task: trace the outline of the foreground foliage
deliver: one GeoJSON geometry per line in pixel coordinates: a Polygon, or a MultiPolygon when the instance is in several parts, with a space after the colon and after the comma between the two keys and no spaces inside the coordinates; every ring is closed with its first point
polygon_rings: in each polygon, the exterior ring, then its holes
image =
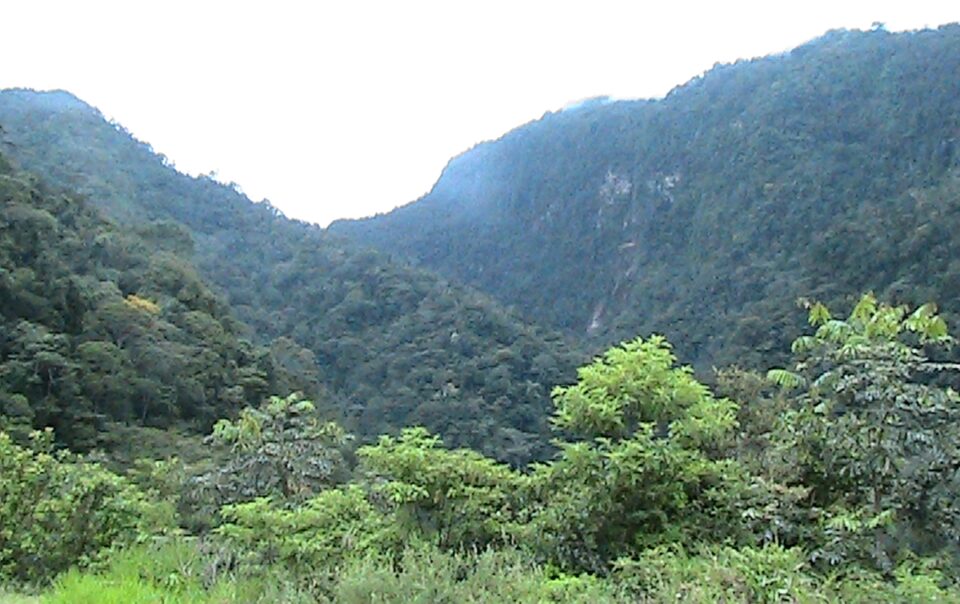
{"type": "Polygon", "coordinates": [[[675,547],[651,549],[638,558],[621,561],[610,577],[562,575],[532,561],[526,552],[511,549],[473,553],[447,553],[432,547],[408,547],[396,558],[373,555],[356,557],[328,575],[319,571],[309,589],[275,565],[254,575],[214,574],[211,557],[189,542],[175,542],[160,546],[131,548],[119,554],[101,573],[70,571],[38,600],[46,604],[147,604],[160,601],[170,604],[258,603],[301,604],[320,602],[354,603],[465,602],[480,604],[508,602],[538,604],[551,602],[593,604],[640,602],[650,604],[738,602],[772,604],[799,602],[821,604],[895,602],[922,604],[960,602],[960,590],[943,586],[943,576],[936,569],[912,562],[898,567],[891,578],[862,569],[825,577],[806,572],[801,550],[769,546],[764,549],[707,547],[691,552],[675,547]]]}
{"type": "Polygon", "coordinates": [[[813,332],[794,343],[795,365],[767,374],[775,389],[747,373],[728,372],[719,382],[743,402],[716,395],[677,361],[667,340],[658,336],[625,342],[580,369],[576,383],[554,389],[557,454],[551,460],[522,471],[469,449],[448,449],[424,428],[410,428],[352,452],[341,429],[318,418],[312,403],[297,395],[269,398],[216,425],[208,442],[221,449],[223,467],[174,480],[185,468],[170,461],[136,465],[130,481],[66,453],[52,454],[48,448],[24,449],[2,434],[4,503],[2,531],[5,580],[47,587],[40,600],[50,602],[670,602],[960,602],[953,505],[957,395],[941,382],[955,367],[927,356],[952,341],[932,304],[914,310],[886,305],[867,294],[844,321],[817,302],[809,304],[813,332]],[[217,492],[217,512],[201,525],[180,514],[185,500],[206,488],[217,492]],[[172,528],[178,521],[194,533],[172,528]]]}
{"type": "Polygon", "coordinates": [[[572,438],[559,441],[560,453],[554,461],[537,467],[532,476],[535,510],[529,532],[562,566],[602,573],[615,558],[648,546],[691,539],[724,539],[736,532],[736,490],[740,488],[737,462],[715,454],[722,440],[732,437],[737,407],[732,401],[715,398],[708,389],[693,378],[691,369],[679,367],[667,341],[657,335],[647,340],[639,339],[608,350],[603,357],[580,369],[577,384],[555,389],[555,426],[572,438]]]}
{"type": "Polygon", "coordinates": [[[960,509],[956,496],[960,483],[960,396],[948,384],[960,366],[928,358],[953,342],[932,303],[908,313],[906,307],[881,304],[870,294],[863,297],[845,320],[835,319],[824,305],[812,303],[808,319],[817,331],[794,341],[795,371],[771,370],[769,377],[792,392],[793,405],[783,418],[780,433],[784,448],[789,446],[797,474],[793,477],[809,487],[811,505],[823,510],[823,544],[814,553],[830,565],[852,558],[868,561],[889,572],[904,549],[928,553],[960,546],[960,509]]]}
{"type": "Polygon", "coordinates": [[[55,452],[52,447],[52,436],[49,432],[34,433],[30,447],[17,446],[6,433],[0,432],[0,582],[27,583],[45,582],[71,567],[90,563],[106,548],[115,544],[132,542],[138,535],[148,514],[143,496],[131,483],[97,465],[74,457],[65,451],[55,452]]]}

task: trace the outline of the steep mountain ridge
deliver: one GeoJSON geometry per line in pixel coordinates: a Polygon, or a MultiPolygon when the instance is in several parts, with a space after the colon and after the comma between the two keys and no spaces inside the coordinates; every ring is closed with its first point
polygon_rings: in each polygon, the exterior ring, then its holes
{"type": "Polygon", "coordinates": [[[718,66],[659,100],[593,103],[550,114],[452,159],[429,195],[383,216],[331,224],[330,231],[410,260],[483,290],[532,319],[605,344],[650,331],[666,333],[682,356],[702,367],[733,362],[761,366],[801,327],[790,307],[798,297],[817,297],[834,302],[868,288],[903,302],[928,294],[946,302],[958,274],[942,260],[951,239],[934,218],[952,217],[960,131],[960,25],[937,29],[906,33],[835,31],[785,54],[718,66]],[[865,230],[868,225],[913,229],[889,232],[865,230]],[[909,257],[888,250],[911,248],[909,257]]]}
{"type": "Polygon", "coordinates": [[[0,91],[0,118],[10,155],[25,168],[42,175],[48,182],[78,191],[118,223],[144,232],[148,244],[194,263],[200,275],[223,295],[251,338],[268,345],[279,362],[297,373],[313,375],[339,409],[348,428],[368,437],[418,423],[442,434],[450,445],[471,446],[518,464],[547,452],[549,388],[573,379],[573,369],[584,357],[555,334],[525,324],[484,296],[366,250],[309,224],[288,219],[268,203],[253,203],[235,188],[204,177],[194,178],[175,171],[164,158],[67,92],[0,91]]]}

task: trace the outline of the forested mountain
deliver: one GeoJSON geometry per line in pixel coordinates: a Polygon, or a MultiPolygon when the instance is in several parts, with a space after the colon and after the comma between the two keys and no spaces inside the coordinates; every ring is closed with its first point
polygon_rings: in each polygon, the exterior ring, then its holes
{"type": "MultiPolygon", "coordinates": [[[[951,235],[959,226],[960,26],[908,33],[836,31],[782,55],[717,67],[656,101],[592,101],[549,115],[453,158],[428,196],[384,216],[336,223],[327,231],[285,217],[268,203],[253,203],[235,187],[178,173],[166,159],[69,93],[8,90],[0,93],[4,153],[57,189],[76,192],[123,228],[101,226],[136,241],[138,264],[116,283],[120,296],[182,295],[130,279],[133,274],[184,274],[216,304],[208,309],[234,341],[269,347],[266,359],[302,388],[322,394],[351,429],[368,436],[418,422],[442,433],[450,445],[470,445],[518,464],[544,452],[549,387],[569,380],[580,356],[548,328],[559,328],[593,348],[644,333],[663,332],[676,344],[679,356],[703,368],[731,363],[760,367],[777,358],[802,325],[792,307],[799,297],[836,302],[872,288],[884,299],[914,303],[940,299],[950,320],[960,284],[960,253],[951,235]],[[524,314],[530,325],[458,283],[474,286],[524,314]],[[450,280],[405,265],[407,259],[450,280]],[[164,262],[174,268],[143,272],[164,262]]],[[[207,421],[228,409],[219,386],[184,407],[171,415],[207,421]]],[[[65,258],[60,261],[84,278],[86,269],[65,258]]],[[[50,190],[38,199],[59,199],[50,190]]]]}
{"type": "Polygon", "coordinates": [[[423,424],[443,435],[449,444],[477,447],[499,458],[521,463],[546,452],[550,387],[573,379],[573,369],[583,358],[556,335],[530,327],[483,296],[350,243],[305,223],[289,220],[267,203],[254,203],[231,186],[182,174],[118,125],[108,123],[99,112],[65,92],[39,93],[21,89],[0,92],[0,120],[8,154],[23,168],[39,174],[50,184],[78,192],[119,224],[137,230],[147,251],[187,266],[194,263],[200,276],[226,299],[240,334],[271,349],[272,358],[290,374],[313,377],[313,388],[325,390],[327,402],[338,408],[347,427],[367,437],[412,424],[423,424]]]}
{"type": "Polygon", "coordinates": [[[784,54],[718,66],[655,101],[609,101],[603,98],[548,115],[452,159],[429,194],[414,203],[374,218],[333,223],[331,230],[481,289],[537,321],[606,343],[650,332],[667,333],[683,358],[702,367],[732,363],[760,366],[801,328],[792,309],[799,296],[838,301],[872,288],[885,299],[908,302],[943,300],[949,318],[960,287],[960,251],[953,235],[960,226],[958,183],[960,119],[960,26],[908,33],[835,31],[784,54]]]}
{"type": "Polygon", "coordinates": [[[118,229],[82,200],[50,191],[33,177],[17,171],[0,155],[0,391],[0,424],[11,430],[24,432],[34,427],[53,426],[61,441],[78,450],[109,444],[111,426],[120,421],[158,427],[193,426],[196,431],[207,430],[219,416],[230,415],[276,390],[301,389],[315,393],[305,375],[291,376],[280,367],[267,348],[255,346],[241,337],[241,325],[229,315],[226,305],[206,287],[193,268],[173,254],[149,245],[136,233],[118,229]]]}
{"type": "Polygon", "coordinates": [[[917,33],[834,32],[784,55],[718,67],[658,101],[616,102],[598,98],[534,122],[452,160],[430,195],[387,215],[323,229],[288,219],[267,203],[253,203],[235,187],[181,174],[143,143],[67,92],[0,91],[0,601],[57,603],[580,602],[960,602],[960,367],[949,325],[960,289],[960,170],[960,25],[917,33]],[[583,347],[626,337],[572,373],[583,347]],[[531,324],[457,280],[474,284],[526,312],[531,324]],[[709,385],[686,362],[738,364],[712,372],[709,385]],[[582,339],[573,345],[535,322],[551,323],[582,339]]]}

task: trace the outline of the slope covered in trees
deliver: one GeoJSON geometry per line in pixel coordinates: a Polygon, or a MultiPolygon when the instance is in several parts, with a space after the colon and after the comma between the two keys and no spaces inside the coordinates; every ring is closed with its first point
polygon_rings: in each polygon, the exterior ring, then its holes
{"type": "Polygon", "coordinates": [[[960,267],[953,233],[957,230],[960,115],[960,25],[908,33],[835,31],[784,54],[716,67],[656,101],[592,102],[551,114],[453,158],[428,196],[390,213],[365,220],[334,222],[331,231],[411,260],[483,290],[535,320],[608,343],[651,331],[668,334],[682,356],[700,367],[737,362],[759,367],[768,354],[777,354],[800,327],[790,310],[795,299],[807,295],[835,301],[870,288],[898,301],[953,300],[960,285],[960,267]]]}
{"type": "Polygon", "coordinates": [[[571,355],[560,338],[526,326],[479,294],[349,245],[212,181],[183,176],[95,111],[65,93],[0,92],[0,121],[21,164],[51,177],[57,190],[0,157],[0,600],[11,590],[40,594],[13,601],[82,604],[129,602],[956,602],[960,599],[960,409],[954,339],[935,305],[892,305],[888,300],[954,295],[958,185],[952,140],[955,98],[911,98],[922,72],[949,89],[956,27],[922,34],[834,34],[783,57],[719,69],[657,103],[592,103],[545,119],[454,161],[430,198],[384,219],[353,226],[387,246],[389,232],[376,225],[431,219],[455,229],[466,218],[481,226],[478,247],[455,248],[440,237],[431,253],[509,249],[548,265],[505,287],[580,286],[558,305],[573,312],[583,301],[596,338],[660,320],[704,363],[733,353],[770,371],[719,370],[713,387],[703,384],[663,336],[630,338],[568,375],[571,355]],[[58,446],[48,425],[74,450],[100,446],[126,422],[202,428],[204,465],[176,459],[113,459],[112,469],[58,446]],[[519,180],[540,178],[509,145],[531,133],[532,151],[557,140],[556,193],[578,190],[576,168],[602,175],[578,197],[558,197],[556,206],[517,220],[538,198],[508,195],[519,180]],[[630,173],[588,132],[593,125],[635,158],[665,145],[651,161],[667,170],[644,182],[641,168],[630,173]],[[846,307],[788,298],[806,293],[842,296],[865,284],[885,288],[846,307]],[[718,135],[710,110],[727,119],[731,90],[743,92],[743,118],[718,135]],[[332,402],[369,437],[361,446],[319,408],[332,402]],[[824,85],[809,106],[790,114],[797,82],[824,85]],[[891,110],[890,79],[901,77],[902,124],[878,121],[891,110]],[[612,274],[613,290],[595,299],[587,287],[604,287],[605,270],[627,261],[629,281],[612,274]],[[604,243],[613,225],[646,240],[604,243]],[[776,115],[746,122],[781,93],[776,115]],[[568,216],[571,198],[583,203],[582,228],[568,216]],[[801,317],[805,335],[776,347],[801,317]],[[523,247],[558,244],[553,260],[523,247]],[[572,159],[565,144],[584,144],[583,164],[572,159]],[[530,238],[495,239],[525,224],[530,238]],[[845,112],[847,97],[858,94],[861,107],[845,112]],[[786,64],[802,74],[776,80],[786,64]],[[595,264],[573,264],[586,249],[595,264]]]}
{"type": "Polygon", "coordinates": [[[9,154],[24,168],[40,174],[51,183],[78,191],[118,223],[138,229],[146,248],[175,262],[194,263],[199,274],[222,294],[237,320],[235,327],[256,343],[270,346],[274,360],[288,371],[313,380],[313,387],[326,389],[325,399],[335,404],[348,428],[369,437],[413,423],[429,426],[453,445],[475,447],[519,464],[545,453],[550,386],[571,379],[574,366],[583,358],[557,336],[526,324],[485,297],[332,236],[311,225],[287,219],[267,203],[253,203],[235,189],[205,177],[193,178],[177,172],[149,148],[70,94],[11,90],[0,93],[0,117],[9,154]]]}
{"type": "Polygon", "coordinates": [[[162,428],[185,424],[207,430],[218,417],[228,415],[274,391],[300,388],[317,393],[281,369],[267,348],[255,346],[241,336],[241,325],[229,315],[226,305],[205,286],[192,267],[173,254],[151,247],[137,233],[119,230],[81,199],[53,192],[28,174],[17,171],[0,155],[0,417],[9,429],[52,426],[61,440],[80,450],[104,445],[113,422],[133,422],[162,428]]]}

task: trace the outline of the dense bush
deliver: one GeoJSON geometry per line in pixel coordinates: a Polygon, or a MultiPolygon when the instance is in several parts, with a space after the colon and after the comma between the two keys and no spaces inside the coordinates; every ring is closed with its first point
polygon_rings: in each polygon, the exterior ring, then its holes
{"type": "Polygon", "coordinates": [[[128,543],[137,538],[146,504],[141,492],[127,481],[95,464],[86,462],[63,451],[53,451],[51,432],[35,433],[31,447],[15,445],[6,433],[0,432],[0,581],[29,582],[46,582],[69,567],[91,563],[106,548],[118,544],[128,543]]]}
{"type": "Polygon", "coordinates": [[[352,437],[337,424],[323,419],[312,401],[304,400],[299,392],[284,397],[271,396],[256,407],[249,407],[240,411],[236,420],[223,419],[217,422],[207,443],[229,449],[223,464],[195,480],[193,487],[212,491],[217,505],[251,500],[258,497],[279,497],[289,501],[303,501],[325,488],[344,481],[350,472],[344,453],[348,451],[352,437]]]}
{"type": "Polygon", "coordinates": [[[955,550],[960,544],[960,507],[956,502],[960,456],[960,395],[945,384],[954,380],[958,366],[936,360],[953,341],[934,305],[928,304],[909,312],[906,307],[883,304],[870,294],[863,296],[846,319],[834,318],[826,307],[816,302],[810,305],[809,321],[815,333],[797,338],[792,347],[796,360],[791,369],[772,369],[767,375],[787,391],[791,406],[782,416],[776,439],[793,469],[792,481],[810,488],[807,504],[819,517],[820,543],[808,543],[815,558],[828,567],[856,559],[890,573],[906,550],[925,554],[955,550]]]}
{"type": "Polygon", "coordinates": [[[311,583],[294,579],[278,564],[242,574],[220,571],[218,557],[193,541],[175,540],[159,546],[138,546],[117,553],[102,571],[69,571],[41,599],[46,604],[236,604],[379,603],[384,604],[452,602],[491,603],[575,603],[712,604],[719,602],[754,604],[797,602],[825,604],[891,602],[923,604],[960,602],[960,590],[951,586],[933,565],[915,560],[900,565],[890,576],[851,567],[843,573],[823,576],[809,572],[803,551],[771,545],[763,548],[700,547],[690,550],[675,546],[655,548],[618,562],[611,577],[562,574],[534,561],[528,553],[513,548],[454,554],[424,545],[406,547],[398,556],[367,553],[338,565],[333,573],[319,568],[311,583]]]}
{"type": "Polygon", "coordinates": [[[630,595],[626,601],[657,603],[680,602],[699,604],[722,602],[736,602],[762,604],[779,604],[783,602],[835,603],[857,603],[894,602],[913,603],[960,602],[960,589],[945,582],[942,574],[928,563],[906,562],[895,570],[892,577],[854,567],[847,568],[845,572],[826,576],[812,573],[806,561],[806,552],[798,548],[786,549],[774,544],[761,548],[734,548],[722,546],[701,546],[692,552],[674,545],[649,550],[634,558],[619,560],[614,577],[622,592],[630,595]]]}
{"type": "MultiPolygon", "coordinates": [[[[423,428],[412,428],[357,451],[358,466],[338,484],[300,464],[296,452],[328,461],[342,433],[313,418],[312,406],[296,397],[274,398],[216,426],[215,438],[232,448],[242,482],[246,455],[258,460],[252,473],[273,472],[266,497],[243,498],[221,508],[218,527],[201,539],[171,532],[144,545],[123,546],[163,515],[148,512],[144,495],[124,480],[80,459],[19,447],[3,436],[4,503],[3,530],[6,580],[42,582],[60,571],[95,560],[105,546],[118,545],[104,564],[64,573],[47,596],[51,602],[438,602],[786,602],[959,601],[949,501],[910,499],[911,492],[949,487],[926,484],[952,454],[944,427],[956,395],[903,369],[929,364],[916,345],[948,342],[944,324],[930,305],[914,311],[883,305],[866,295],[846,321],[834,320],[821,304],[810,305],[816,332],[793,347],[801,359],[795,370],[773,369],[769,378],[789,390],[778,394],[749,374],[727,373],[725,388],[748,396],[742,406],[714,394],[677,363],[667,341],[658,337],[623,343],[581,369],[577,383],[554,390],[558,453],[553,460],[523,472],[469,450],[447,450],[423,428]],[[901,466],[860,454],[878,443],[906,463],[901,466]],[[748,408],[773,395],[780,417],[748,408]],[[33,523],[12,515],[29,498],[33,523]],[[857,423],[880,412],[898,421],[857,423]],[[915,437],[897,437],[907,427],[915,437]]],[[[167,463],[139,464],[136,476],[160,509],[177,488],[190,490],[191,481],[166,481],[167,463]]]]}
{"type": "Polygon", "coordinates": [[[656,335],[648,340],[638,339],[613,348],[579,371],[577,384],[555,389],[555,425],[572,437],[558,442],[561,451],[553,462],[538,466],[531,476],[533,521],[529,528],[530,540],[538,542],[553,561],[577,569],[604,572],[614,559],[641,548],[666,542],[734,538],[740,526],[738,503],[743,488],[742,471],[736,460],[719,455],[722,443],[732,438],[737,406],[731,400],[715,398],[708,388],[693,378],[690,368],[679,367],[668,343],[656,335]]]}
{"type": "Polygon", "coordinates": [[[296,582],[279,566],[265,567],[243,576],[231,573],[215,574],[216,559],[193,542],[178,540],[159,546],[140,546],[118,553],[101,572],[71,571],[60,578],[42,600],[46,604],[235,604],[380,603],[384,604],[452,602],[496,603],[507,602],[528,603],[561,602],[602,603],[623,601],[615,596],[619,589],[596,578],[557,575],[536,564],[524,553],[512,550],[457,554],[444,552],[428,546],[408,547],[395,557],[369,553],[338,566],[335,573],[320,568],[308,589],[302,580],[296,582]]]}
{"type": "Polygon", "coordinates": [[[383,436],[376,445],[364,447],[358,452],[362,470],[376,476],[371,496],[393,515],[391,523],[406,534],[425,539],[443,548],[454,549],[477,549],[509,541],[517,526],[523,497],[527,486],[524,476],[504,464],[467,449],[450,450],[442,447],[440,439],[421,428],[406,429],[399,437],[383,436]]]}
{"type": "Polygon", "coordinates": [[[331,591],[331,601],[352,604],[373,602],[396,603],[468,602],[478,604],[495,604],[505,602],[530,603],[562,602],[592,604],[623,601],[616,586],[591,576],[572,576],[553,573],[547,568],[534,563],[528,553],[515,550],[485,550],[478,553],[445,553],[433,548],[407,548],[397,561],[381,557],[370,557],[359,560],[343,569],[331,591]]]}
{"type": "Polygon", "coordinates": [[[261,568],[276,563],[284,565],[298,576],[320,575],[333,571],[353,555],[395,549],[396,543],[388,538],[394,533],[387,517],[377,511],[359,486],[352,485],[326,491],[292,509],[287,509],[265,497],[249,502],[225,506],[222,511],[224,523],[215,530],[228,545],[244,554],[241,561],[254,568],[261,568]]]}

